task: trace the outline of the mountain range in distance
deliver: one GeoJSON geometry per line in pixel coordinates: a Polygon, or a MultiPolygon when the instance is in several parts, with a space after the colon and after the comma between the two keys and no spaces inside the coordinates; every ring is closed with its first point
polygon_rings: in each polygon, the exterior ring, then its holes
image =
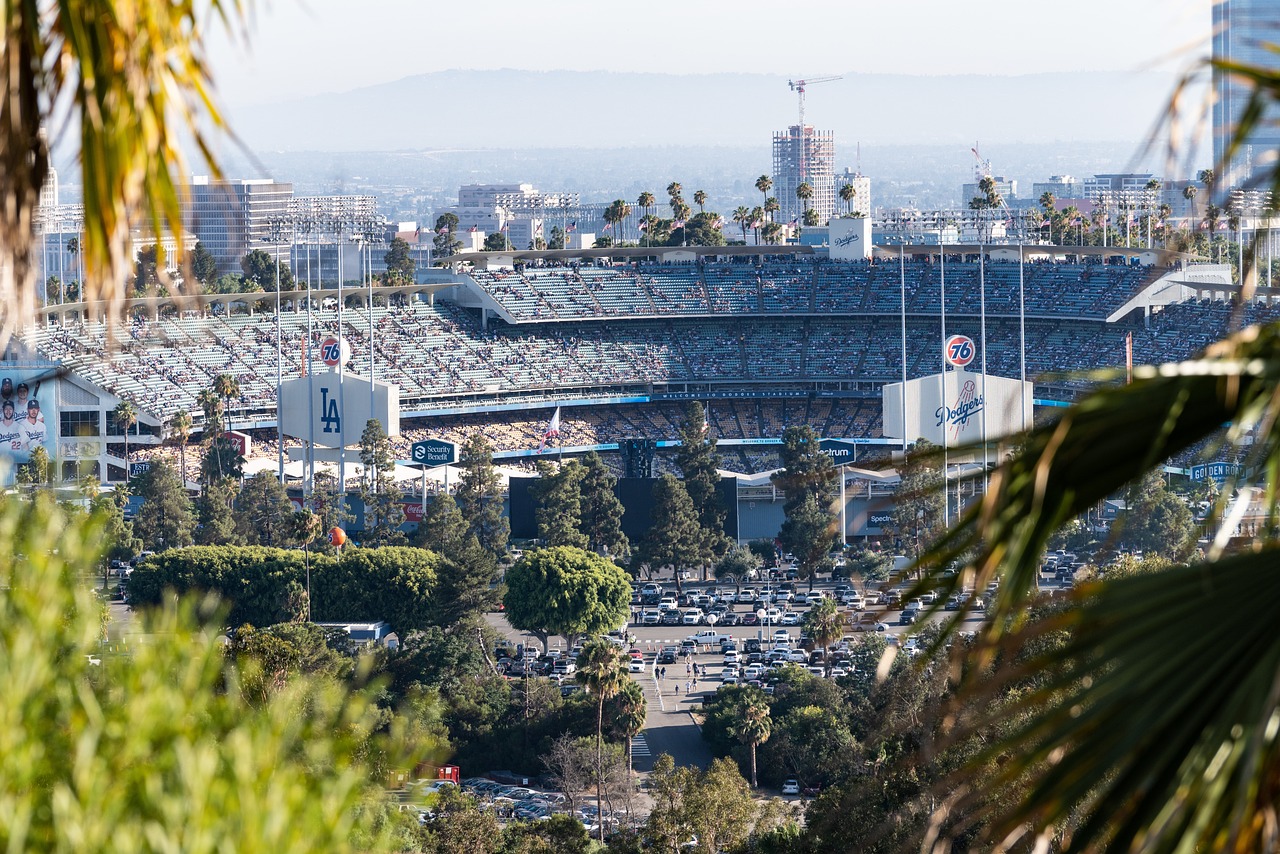
{"type": "MultiPolygon", "coordinates": [[[[676,74],[555,71],[444,70],[353,90],[257,105],[226,105],[239,138],[255,151],[335,151],[552,148],[626,148],[650,146],[768,146],[772,133],[797,123],[797,96],[783,76],[744,73],[676,74]]],[[[838,146],[907,144],[1042,143],[1075,139],[1130,141],[1147,139],[1165,110],[1177,79],[1165,71],[1035,73],[1020,76],[859,74],[807,87],[805,121],[819,129],[834,131],[838,146]]]]}

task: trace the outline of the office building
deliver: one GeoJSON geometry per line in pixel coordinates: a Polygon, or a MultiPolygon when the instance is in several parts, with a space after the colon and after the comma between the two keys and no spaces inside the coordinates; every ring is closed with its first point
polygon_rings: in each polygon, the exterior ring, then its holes
{"type": "Polygon", "coordinates": [[[213,256],[217,263],[219,274],[238,273],[242,257],[254,249],[262,249],[273,257],[288,261],[289,241],[287,229],[278,225],[288,221],[293,194],[293,184],[275,182],[270,179],[248,179],[212,181],[206,176],[195,176],[188,188],[190,194],[186,226],[213,256]]]}
{"type": "MultiPolygon", "coordinates": [[[[1246,184],[1260,177],[1273,162],[1280,145],[1280,111],[1273,106],[1264,116],[1253,133],[1229,163],[1223,163],[1239,119],[1247,104],[1252,90],[1248,82],[1216,71],[1213,77],[1214,94],[1213,111],[1213,155],[1215,164],[1222,164],[1214,197],[1219,201],[1230,188],[1246,184]]],[[[1273,68],[1280,64],[1280,58],[1269,46],[1280,42],[1280,0],[1216,0],[1212,11],[1213,34],[1212,54],[1215,60],[1273,68]]]]}

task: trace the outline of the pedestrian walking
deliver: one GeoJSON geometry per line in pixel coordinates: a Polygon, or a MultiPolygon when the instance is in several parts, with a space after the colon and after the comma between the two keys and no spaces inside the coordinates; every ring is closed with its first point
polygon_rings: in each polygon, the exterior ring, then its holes
{"type": "Polygon", "coordinates": [[[687,695],[692,693],[692,688],[694,683],[691,681],[686,682],[686,693],[687,695]]]}

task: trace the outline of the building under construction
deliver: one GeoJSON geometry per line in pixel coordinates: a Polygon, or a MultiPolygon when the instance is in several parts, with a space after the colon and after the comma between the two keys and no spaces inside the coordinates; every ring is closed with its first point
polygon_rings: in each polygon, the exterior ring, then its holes
{"type": "Polygon", "coordinates": [[[807,206],[817,211],[820,224],[825,224],[836,212],[837,199],[834,173],[835,165],[835,150],[834,131],[817,131],[810,125],[792,125],[785,131],[775,132],[773,136],[773,193],[778,199],[781,209],[779,221],[786,223],[793,219],[802,224],[806,204],[797,198],[796,189],[802,183],[808,183],[814,192],[807,206]]]}

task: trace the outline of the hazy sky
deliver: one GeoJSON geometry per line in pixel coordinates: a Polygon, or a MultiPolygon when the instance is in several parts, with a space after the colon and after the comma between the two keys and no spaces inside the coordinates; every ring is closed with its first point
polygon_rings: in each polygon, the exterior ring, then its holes
{"type": "Polygon", "coordinates": [[[799,77],[841,72],[1021,74],[1048,71],[1178,68],[1207,53],[1212,0],[1077,0],[1069,4],[1036,0],[812,0],[649,0],[643,3],[506,0],[470,2],[418,0],[259,0],[249,26],[249,45],[217,35],[210,42],[218,90],[227,106],[267,103],[302,95],[348,90],[418,74],[453,69],[604,70],[677,73],[764,72],[799,77]]]}

